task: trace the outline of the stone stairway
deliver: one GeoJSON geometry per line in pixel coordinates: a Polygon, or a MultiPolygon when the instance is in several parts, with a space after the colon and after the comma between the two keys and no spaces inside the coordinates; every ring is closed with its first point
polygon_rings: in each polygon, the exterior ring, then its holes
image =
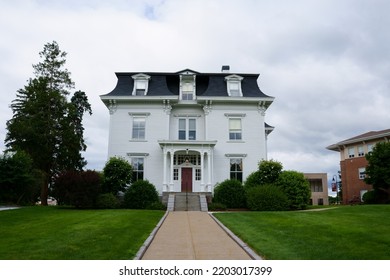
{"type": "Polygon", "coordinates": [[[174,211],[200,211],[200,203],[199,196],[198,194],[190,193],[176,193],[175,196],[174,211]]]}
{"type": "Polygon", "coordinates": [[[163,204],[167,205],[167,211],[198,211],[207,212],[208,210],[207,197],[207,193],[164,193],[162,199],[163,204]]]}

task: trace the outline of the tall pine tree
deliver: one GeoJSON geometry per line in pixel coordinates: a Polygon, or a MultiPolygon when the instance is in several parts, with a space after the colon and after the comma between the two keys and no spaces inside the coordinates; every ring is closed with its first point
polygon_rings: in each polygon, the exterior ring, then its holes
{"type": "Polygon", "coordinates": [[[82,123],[84,113],[93,114],[85,92],[76,91],[69,101],[70,90],[74,88],[74,83],[70,77],[70,73],[64,66],[66,62],[66,53],[60,50],[58,44],[54,41],[45,45],[43,51],[39,53],[43,61],[33,66],[35,77],[29,79],[27,85],[17,91],[16,99],[12,101],[11,108],[14,116],[7,123],[7,133],[5,141],[8,150],[15,151],[23,151],[29,154],[33,161],[35,168],[39,169],[44,175],[40,195],[42,205],[46,205],[49,192],[49,187],[54,177],[65,170],[81,170],[87,163],[80,153],[88,148],[84,142],[83,133],[84,129],[82,123]]]}

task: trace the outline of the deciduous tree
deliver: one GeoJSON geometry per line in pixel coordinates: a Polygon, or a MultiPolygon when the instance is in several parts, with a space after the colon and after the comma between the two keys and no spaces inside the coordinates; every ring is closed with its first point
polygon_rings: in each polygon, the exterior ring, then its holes
{"type": "Polygon", "coordinates": [[[381,200],[388,200],[390,196],[390,142],[382,142],[376,144],[371,152],[366,155],[366,158],[368,162],[366,169],[366,175],[365,182],[372,185],[378,194],[386,194],[387,198],[382,196],[381,200]]]}

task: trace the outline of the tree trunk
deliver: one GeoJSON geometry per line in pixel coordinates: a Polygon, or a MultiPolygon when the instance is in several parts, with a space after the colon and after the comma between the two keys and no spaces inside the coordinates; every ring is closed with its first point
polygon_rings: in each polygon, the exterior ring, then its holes
{"type": "Polygon", "coordinates": [[[48,206],[48,201],[47,203],[48,195],[48,177],[47,172],[44,176],[44,179],[42,180],[41,191],[40,198],[42,207],[43,206],[48,206]]]}

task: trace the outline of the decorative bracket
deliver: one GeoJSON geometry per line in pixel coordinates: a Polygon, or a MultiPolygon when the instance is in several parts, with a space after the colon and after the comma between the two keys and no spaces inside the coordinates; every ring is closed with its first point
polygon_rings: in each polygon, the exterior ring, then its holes
{"type": "Polygon", "coordinates": [[[258,104],[258,109],[259,113],[263,116],[265,116],[266,106],[265,101],[260,101],[258,104]]]}
{"type": "Polygon", "coordinates": [[[166,113],[166,114],[170,115],[171,113],[172,107],[170,103],[170,100],[163,100],[163,109],[166,113]]]}
{"type": "Polygon", "coordinates": [[[203,109],[206,115],[207,115],[211,112],[212,108],[212,101],[210,100],[206,100],[205,102],[205,106],[204,104],[203,109]]]}
{"type": "Polygon", "coordinates": [[[114,100],[110,99],[108,102],[108,106],[107,106],[109,110],[109,112],[111,115],[115,113],[117,109],[117,105],[116,100],[114,100]]]}

